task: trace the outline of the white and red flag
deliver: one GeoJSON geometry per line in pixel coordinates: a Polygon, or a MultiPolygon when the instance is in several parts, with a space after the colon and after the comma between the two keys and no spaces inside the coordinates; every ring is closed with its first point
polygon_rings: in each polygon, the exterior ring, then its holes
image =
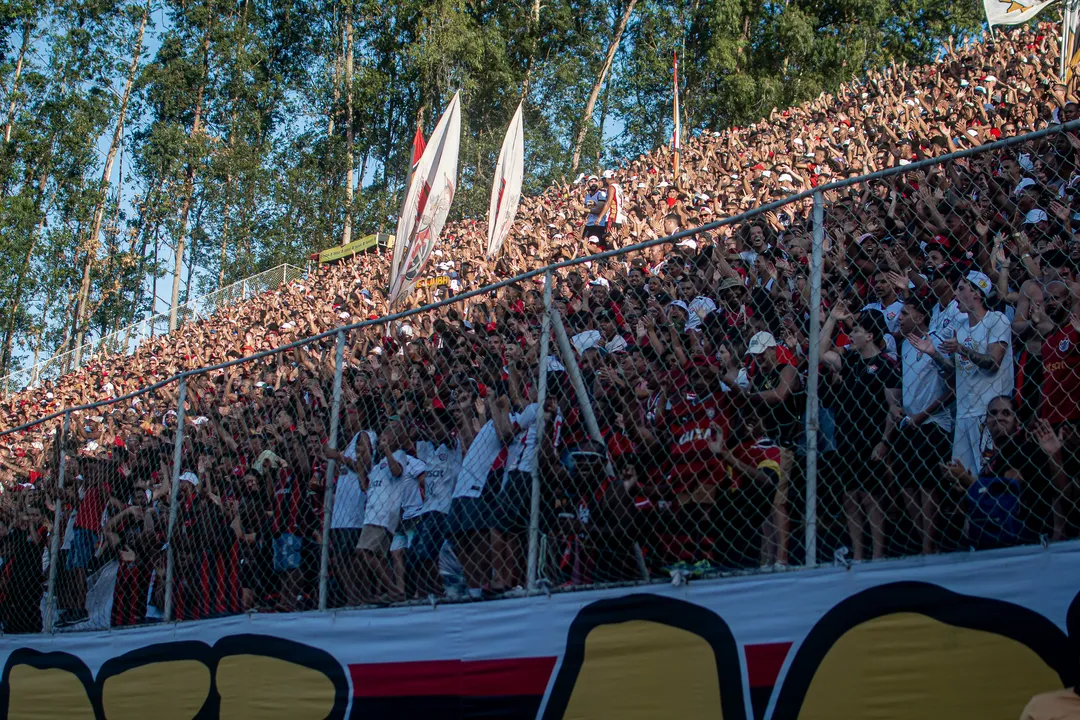
{"type": "Polygon", "coordinates": [[[396,230],[389,293],[389,305],[394,305],[409,294],[420,276],[445,223],[456,188],[456,178],[460,140],[460,96],[456,94],[438,122],[411,175],[396,230]]]}
{"type": "Polygon", "coordinates": [[[512,226],[520,202],[523,177],[524,149],[522,105],[519,103],[502,145],[496,168],[489,206],[487,255],[488,259],[494,259],[498,254],[512,226]]]}

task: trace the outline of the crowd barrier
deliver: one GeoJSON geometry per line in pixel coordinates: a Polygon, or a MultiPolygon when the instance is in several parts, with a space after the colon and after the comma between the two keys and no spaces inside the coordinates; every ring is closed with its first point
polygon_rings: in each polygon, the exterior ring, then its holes
{"type": "Polygon", "coordinates": [[[420,308],[336,329],[283,347],[181,375],[130,395],[58,413],[0,436],[43,438],[44,471],[6,498],[8,517],[3,584],[6,632],[97,629],[240,614],[485,599],[729,575],[1053,542],[1078,535],[1076,426],[1080,415],[1075,241],[1052,234],[1015,172],[1024,156],[1062,157],[1059,178],[1040,178],[1043,192],[1059,192],[1060,224],[1071,227],[1074,195],[1068,181],[1076,122],[843,181],[662,238],[559,263],[420,308]],[[989,203],[1025,220],[993,227],[956,225],[989,203]],[[896,208],[903,193],[918,194],[917,212],[896,208]]]}

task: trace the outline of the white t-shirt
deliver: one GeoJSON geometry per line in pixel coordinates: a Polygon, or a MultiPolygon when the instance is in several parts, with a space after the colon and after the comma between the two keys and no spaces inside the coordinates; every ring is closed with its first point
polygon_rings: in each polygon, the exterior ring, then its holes
{"type": "MultiPolygon", "coordinates": [[[[491,467],[503,449],[496,432],[493,420],[489,420],[477,434],[463,459],[461,469],[458,475],[453,495],[454,499],[463,497],[478,498],[482,496],[491,467]]],[[[510,422],[515,425],[517,431],[527,429],[535,422],[537,405],[534,403],[519,414],[510,413],[510,422]]]]}
{"type": "Polygon", "coordinates": [[[621,352],[625,352],[627,348],[627,342],[621,335],[616,334],[612,339],[606,342],[604,346],[606,351],[609,353],[621,352]]]}
{"type": "Polygon", "coordinates": [[[717,307],[716,303],[709,297],[698,295],[689,304],[689,311],[686,327],[688,329],[698,328],[701,325],[703,317],[709,313],[715,311],[717,307]]]}
{"type": "MultiPolygon", "coordinates": [[[[506,472],[515,471],[530,473],[533,469],[536,449],[536,434],[537,426],[535,422],[535,416],[538,410],[538,404],[534,403],[524,409],[522,415],[532,414],[533,420],[526,429],[516,434],[508,449],[506,472]]],[[[503,482],[505,483],[506,474],[504,473],[503,482]]]]}
{"type": "Polygon", "coordinates": [[[890,333],[895,333],[899,332],[899,321],[901,312],[903,308],[903,302],[898,300],[886,307],[880,302],[870,303],[863,308],[863,311],[870,310],[877,310],[883,313],[886,321],[887,328],[890,333]]]}
{"type": "MultiPolygon", "coordinates": [[[[367,494],[361,489],[359,477],[347,466],[341,463],[334,495],[334,502],[330,525],[331,529],[354,528],[359,528],[363,525],[367,498],[367,494]]],[[[357,433],[343,452],[344,456],[355,462],[357,444],[362,433],[357,433]]]]}
{"type": "Polygon", "coordinates": [[[955,337],[957,327],[967,323],[966,314],[961,312],[954,298],[943,310],[939,303],[935,303],[929,325],[929,332],[944,340],[955,337]]]}
{"type": "Polygon", "coordinates": [[[462,464],[462,453],[460,441],[455,441],[451,446],[443,443],[436,447],[430,440],[416,442],[417,457],[426,465],[425,490],[425,498],[420,514],[435,511],[445,513],[449,512],[456,481],[462,464]]]}
{"type": "Polygon", "coordinates": [[[978,368],[967,358],[958,354],[954,355],[956,370],[956,418],[975,418],[984,416],[989,401],[996,396],[1012,394],[1014,381],[1011,343],[1012,333],[1010,324],[1004,313],[987,312],[982,321],[973,327],[967,322],[959,324],[956,330],[956,341],[961,345],[981,354],[987,354],[991,344],[1005,342],[1006,349],[998,370],[994,372],[988,372],[978,368]]]}
{"type": "Polygon", "coordinates": [[[387,459],[383,458],[369,472],[368,500],[365,511],[364,524],[382,527],[392,533],[397,530],[405,502],[412,499],[414,488],[418,494],[418,480],[425,470],[424,464],[418,459],[409,455],[403,450],[399,450],[394,453],[394,458],[403,467],[400,477],[394,477],[391,473],[387,459]]]}
{"type": "Polygon", "coordinates": [[[607,218],[599,219],[598,213],[607,201],[607,193],[601,188],[595,192],[587,194],[586,199],[586,205],[592,204],[592,209],[589,213],[586,220],[586,226],[605,226],[607,222],[607,218]]]}
{"type": "Polygon", "coordinates": [[[603,335],[597,330],[587,330],[572,336],[570,343],[580,355],[592,347],[598,347],[604,344],[603,335]]]}
{"type": "MultiPolygon", "coordinates": [[[[928,406],[948,391],[948,381],[940,374],[938,364],[928,355],[920,352],[909,342],[905,341],[902,346],[902,395],[903,409],[909,417],[925,411],[928,406]]],[[[952,418],[948,406],[940,409],[928,418],[926,422],[932,422],[949,432],[952,428],[952,418]]],[[[932,333],[928,336],[940,350],[941,339],[932,333]]]]}

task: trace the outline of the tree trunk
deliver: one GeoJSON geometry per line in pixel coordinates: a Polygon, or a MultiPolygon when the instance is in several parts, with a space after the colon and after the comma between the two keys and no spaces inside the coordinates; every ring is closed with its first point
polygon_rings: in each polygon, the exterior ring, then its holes
{"type": "Polygon", "coordinates": [[[192,299],[192,292],[193,272],[197,259],[198,244],[196,238],[201,234],[202,224],[202,217],[205,207],[205,203],[201,203],[195,217],[193,227],[191,249],[191,258],[188,264],[186,280],[184,286],[184,294],[183,303],[186,304],[192,299]]]}
{"type": "Polygon", "coordinates": [[[608,48],[605,60],[600,73],[590,92],[575,141],[572,159],[571,174],[576,172],[579,165],[582,146],[587,135],[595,105],[601,89],[609,72],[626,26],[636,4],[637,0],[629,0],[616,28],[614,35],[608,48]]]}
{"type": "Polygon", "coordinates": [[[346,8],[345,28],[344,65],[344,76],[346,99],[346,156],[347,164],[346,187],[346,204],[343,230],[341,244],[346,245],[352,241],[352,231],[355,170],[354,148],[353,85],[353,9],[351,1],[346,8]]]}
{"type": "MultiPolygon", "coordinates": [[[[195,169],[195,164],[189,160],[185,176],[183,196],[180,212],[180,226],[176,244],[174,270],[170,301],[169,322],[169,332],[174,331],[177,326],[179,297],[188,221],[192,203],[195,169]]],[[[209,73],[210,38],[212,25],[212,15],[207,24],[203,39],[203,70],[197,91],[192,127],[189,137],[193,141],[198,137],[201,127],[205,87],[209,73]]]]}
{"type": "Polygon", "coordinates": [[[116,123],[98,189],[99,194],[88,238],[82,278],[76,310],[76,346],[75,366],[80,367],[83,340],[85,335],[86,317],[89,295],[92,268],[95,261],[99,234],[101,229],[112,170],[122,138],[127,109],[133,84],[137,73],[151,2],[147,0],[141,19],[139,28],[133,48],[129,70],[121,100],[116,123]]]}
{"type": "Polygon", "coordinates": [[[229,225],[229,216],[231,201],[232,179],[232,173],[227,173],[224,202],[221,237],[221,252],[217,287],[220,289],[224,284],[226,264],[227,262],[227,252],[229,225]]]}
{"type": "Polygon", "coordinates": [[[39,215],[39,219],[26,254],[26,259],[19,270],[10,306],[6,302],[0,317],[8,317],[3,344],[3,351],[0,360],[0,374],[8,374],[14,338],[17,313],[22,301],[22,287],[27,274],[31,271],[31,261],[50,209],[60,188],[54,189],[47,202],[42,203],[51,169],[51,154],[39,175],[35,206],[39,215]]]}
{"type": "MultiPolygon", "coordinates": [[[[233,175],[231,164],[235,159],[237,111],[238,99],[234,88],[229,104],[231,110],[228,134],[228,148],[230,168],[227,174],[222,215],[221,248],[221,256],[219,265],[218,288],[222,287],[224,283],[227,260],[228,239],[230,226],[231,198],[233,175]]],[[[235,44],[234,63],[239,66],[239,74],[243,76],[244,68],[241,64],[240,53],[245,47],[249,0],[245,0],[240,20],[240,34],[235,44]]]]}
{"type": "Polygon", "coordinates": [[[17,108],[17,94],[19,81],[22,73],[25,56],[29,48],[32,31],[30,24],[23,22],[22,42],[16,63],[11,91],[9,92],[10,98],[7,121],[5,125],[4,138],[5,144],[10,142],[17,108]]]}

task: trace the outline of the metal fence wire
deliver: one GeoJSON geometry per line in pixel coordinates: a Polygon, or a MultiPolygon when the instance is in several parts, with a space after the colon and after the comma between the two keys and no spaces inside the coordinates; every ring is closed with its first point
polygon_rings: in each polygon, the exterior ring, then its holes
{"type": "Polygon", "coordinates": [[[26,394],[5,404],[8,425],[30,422],[0,433],[3,627],[8,632],[114,627],[230,614],[491,598],[619,583],[678,582],[698,577],[1055,541],[1078,536],[1077,486],[1080,409],[1080,303],[1076,123],[832,184],[664,238],[567,261],[414,310],[341,328],[250,356],[183,373],[129,395],[35,420],[26,394]]]}

